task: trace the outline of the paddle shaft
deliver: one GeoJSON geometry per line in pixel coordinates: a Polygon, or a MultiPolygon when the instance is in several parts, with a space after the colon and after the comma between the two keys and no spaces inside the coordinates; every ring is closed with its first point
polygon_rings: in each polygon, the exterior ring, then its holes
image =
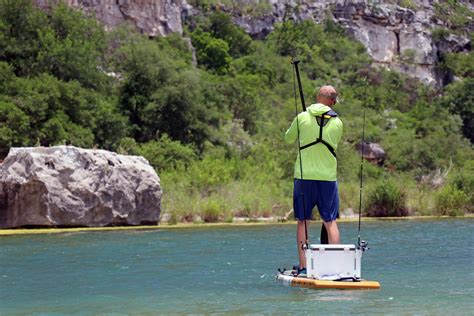
{"type": "MultiPolygon", "coordinates": [[[[295,71],[297,79],[300,97],[303,110],[304,111],[306,111],[305,101],[302,86],[299,70],[298,65],[300,61],[293,58],[292,59],[291,63],[293,64],[295,71]]],[[[320,238],[320,243],[323,244],[327,244],[329,243],[328,238],[328,234],[325,226],[323,222],[321,229],[320,238]]],[[[300,158],[300,167],[301,179],[303,182],[303,175],[301,159],[301,153],[299,148],[300,158]]],[[[305,239],[307,243],[308,236],[306,221],[304,221],[305,225],[305,239]]],[[[302,198],[303,204],[303,210],[305,210],[304,198],[304,194],[302,198]]],[[[300,148],[299,139],[299,126],[297,126],[298,128],[298,145],[300,148]]],[[[296,106],[296,99],[295,101],[295,108],[296,106]]],[[[296,88],[295,90],[295,96],[296,94],[296,88]]]]}

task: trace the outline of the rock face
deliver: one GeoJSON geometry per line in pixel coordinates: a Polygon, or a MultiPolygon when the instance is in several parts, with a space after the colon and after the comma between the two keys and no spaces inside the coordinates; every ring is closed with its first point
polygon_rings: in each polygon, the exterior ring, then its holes
{"type": "MultiPolygon", "coordinates": [[[[433,0],[412,0],[407,2],[411,8],[405,8],[396,4],[401,1],[333,0],[276,0],[260,1],[236,0],[226,4],[215,4],[214,9],[228,12],[236,23],[254,38],[262,39],[274,29],[274,24],[285,19],[293,19],[294,21],[313,20],[318,23],[323,21],[328,17],[345,29],[347,33],[364,44],[375,64],[398,71],[419,79],[428,84],[437,85],[444,85],[444,74],[436,72],[436,65],[441,53],[465,51],[470,50],[471,45],[469,37],[452,35],[444,41],[432,41],[432,29],[451,27],[436,17],[434,6],[443,1],[433,0]],[[256,15],[250,15],[244,9],[253,3],[255,5],[267,3],[267,10],[256,15]]],[[[126,21],[130,22],[142,32],[150,36],[165,35],[175,32],[182,34],[183,24],[188,17],[203,14],[198,7],[193,7],[184,0],[64,0],[68,5],[94,14],[109,29],[126,21]]],[[[467,0],[458,0],[470,11],[474,11],[474,4],[467,0]]],[[[34,0],[40,7],[47,8],[52,0],[34,0]]],[[[474,22],[472,18],[467,28],[467,33],[474,31],[474,22]]]]}
{"type": "MultiPolygon", "coordinates": [[[[454,39],[443,41],[436,43],[432,40],[432,30],[441,27],[447,27],[443,22],[434,18],[435,14],[433,5],[439,1],[433,0],[416,0],[410,1],[417,10],[402,7],[397,5],[392,1],[330,0],[314,1],[302,0],[298,1],[270,0],[272,9],[265,15],[257,17],[235,14],[234,21],[243,28],[254,38],[262,38],[273,30],[273,24],[290,18],[295,21],[310,20],[321,22],[328,17],[344,28],[349,35],[363,43],[375,64],[404,73],[410,76],[420,79],[427,84],[442,85],[442,76],[436,72],[436,63],[441,52],[458,52],[470,49],[470,40],[466,37],[458,36],[454,39]]],[[[472,5],[466,0],[465,5],[472,11],[472,5]]]]}
{"type": "MultiPolygon", "coordinates": [[[[109,29],[125,22],[129,22],[136,26],[141,32],[153,37],[160,35],[164,36],[168,34],[176,32],[182,35],[182,30],[181,11],[187,7],[185,0],[91,0],[62,0],[72,7],[80,9],[86,12],[94,14],[98,20],[105,24],[109,29]]],[[[35,0],[36,4],[43,8],[48,8],[52,0],[35,0]]]]}
{"type": "Polygon", "coordinates": [[[154,170],[144,158],[136,156],[126,156],[102,150],[89,150],[68,146],[56,146],[58,147],[12,148],[7,157],[0,166],[0,228],[6,228],[28,226],[53,226],[60,227],[158,224],[162,191],[160,185],[160,180],[154,170]]]}
{"type": "Polygon", "coordinates": [[[374,164],[383,165],[385,158],[385,152],[381,146],[379,144],[375,143],[359,143],[356,147],[360,155],[362,153],[363,158],[374,164]]]}

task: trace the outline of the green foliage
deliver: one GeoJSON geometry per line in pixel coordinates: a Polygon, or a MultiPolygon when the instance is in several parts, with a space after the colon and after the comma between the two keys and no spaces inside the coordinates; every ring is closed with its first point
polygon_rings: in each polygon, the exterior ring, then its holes
{"type": "Polygon", "coordinates": [[[400,60],[403,64],[408,65],[413,65],[415,60],[416,52],[414,49],[406,49],[402,51],[400,55],[400,60]]]}
{"type": "Polygon", "coordinates": [[[210,29],[213,37],[224,40],[229,46],[229,53],[232,57],[236,58],[245,55],[249,54],[252,40],[243,30],[232,22],[231,17],[227,14],[220,12],[214,12],[210,17],[210,29]]]}
{"type": "Polygon", "coordinates": [[[408,211],[406,205],[406,197],[405,193],[397,183],[392,178],[382,178],[382,179],[373,183],[368,193],[365,209],[367,216],[383,217],[392,216],[408,216],[408,211]]]}
{"type": "Polygon", "coordinates": [[[97,69],[97,64],[104,44],[104,32],[101,26],[92,18],[87,18],[79,11],[68,8],[65,4],[60,4],[53,7],[49,16],[32,6],[31,1],[23,0],[18,1],[0,0],[0,27],[4,36],[0,38],[0,59],[12,64],[17,75],[36,75],[46,72],[61,80],[68,81],[76,80],[86,87],[103,90],[107,77],[97,69]]]}
{"type": "Polygon", "coordinates": [[[439,101],[440,106],[444,108],[449,109],[451,113],[458,114],[461,118],[463,122],[462,127],[462,131],[465,137],[469,139],[473,144],[474,140],[474,78],[466,78],[465,80],[453,83],[448,86],[444,95],[439,101]]]}
{"type": "Polygon", "coordinates": [[[438,19],[442,21],[450,28],[458,32],[464,32],[466,27],[471,23],[474,17],[474,13],[464,4],[459,1],[455,0],[448,0],[450,1],[445,1],[434,4],[435,13],[433,18],[438,19]]]}
{"type": "Polygon", "coordinates": [[[271,13],[272,9],[270,2],[267,0],[257,0],[240,2],[236,1],[226,0],[191,0],[187,2],[194,7],[199,7],[202,11],[207,12],[217,8],[225,7],[227,9],[224,11],[229,11],[255,17],[267,15],[271,13]]]}
{"type": "Polygon", "coordinates": [[[212,77],[188,64],[186,59],[181,59],[176,56],[172,59],[173,49],[168,46],[163,47],[158,43],[149,41],[142,38],[132,37],[117,51],[115,59],[120,62],[120,69],[126,73],[126,77],[120,86],[119,106],[129,119],[129,134],[139,142],[147,142],[156,138],[161,133],[167,134],[171,138],[187,144],[192,143],[201,148],[205,139],[209,138],[213,130],[219,123],[219,119],[226,115],[227,110],[222,103],[216,101],[216,97],[212,85],[212,77]]]}
{"type": "Polygon", "coordinates": [[[451,185],[447,185],[436,193],[436,204],[435,208],[438,215],[448,215],[453,216],[464,215],[464,210],[467,209],[467,205],[469,201],[469,197],[463,191],[458,189],[451,185]]]}
{"type": "Polygon", "coordinates": [[[192,42],[196,50],[196,56],[199,64],[204,65],[207,69],[212,70],[221,75],[227,73],[228,67],[232,59],[229,53],[229,47],[226,41],[213,37],[210,32],[205,32],[199,28],[192,33],[192,42]]]}
{"type": "Polygon", "coordinates": [[[418,8],[416,4],[413,0],[400,0],[399,3],[400,6],[406,8],[416,11],[418,8]]]}
{"type": "Polygon", "coordinates": [[[448,29],[444,28],[437,28],[433,30],[431,36],[434,43],[438,43],[443,41],[444,40],[450,35],[450,31],[448,29]]]}
{"type": "Polygon", "coordinates": [[[218,86],[218,91],[226,96],[226,101],[229,105],[229,109],[232,113],[234,118],[242,121],[244,130],[248,131],[252,134],[255,134],[257,130],[257,123],[261,117],[265,93],[265,86],[260,79],[258,75],[237,75],[221,82],[218,86]]]}
{"type": "Polygon", "coordinates": [[[5,98],[13,112],[3,118],[5,126],[14,126],[18,124],[16,135],[6,133],[3,138],[10,138],[4,142],[19,146],[30,146],[36,143],[46,146],[65,143],[85,147],[91,147],[95,144],[100,144],[106,148],[114,148],[115,142],[123,136],[124,120],[110,104],[106,97],[84,88],[77,82],[67,82],[61,81],[49,75],[41,75],[34,78],[22,78],[12,77],[7,85],[5,98]]]}
{"type": "Polygon", "coordinates": [[[470,53],[449,53],[445,55],[445,63],[447,68],[455,75],[459,77],[470,78],[474,77],[474,55],[471,51],[470,53]]]}
{"type": "Polygon", "coordinates": [[[10,147],[21,146],[28,142],[29,117],[20,109],[14,104],[8,101],[0,100],[0,157],[6,156],[10,147]]]}
{"type": "Polygon", "coordinates": [[[196,155],[194,149],[189,146],[183,145],[178,141],[174,141],[165,134],[158,140],[147,142],[148,143],[141,144],[134,149],[135,154],[145,157],[155,169],[159,172],[166,170],[180,169],[180,170],[189,165],[192,161],[196,160],[196,155]]]}
{"type": "Polygon", "coordinates": [[[205,200],[201,208],[201,214],[200,214],[203,221],[207,223],[212,222],[217,222],[220,220],[224,219],[223,216],[224,210],[223,206],[224,202],[222,198],[218,196],[213,196],[205,200]]]}
{"type": "Polygon", "coordinates": [[[461,191],[468,197],[467,202],[464,206],[466,210],[471,212],[474,211],[474,177],[472,176],[474,173],[474,159],[470,159],[465,162],[465,165],[451,173],[448,179],[448,186],[451,186],[453,189],[461,191]]]}
{"type": "MultiPolygon", "coordinates": [[[[254,41],[224,13],[214,9],[224,6],[245,14],[259,14],[268,8],[268,2],[258,1],[239,6],[230,1],[193,1],[209,9],[204,16],[189,18],[186,31],[196,51],[198,67],[194,65],[190,45],[177,34],[151,40],[126,26],[105,33],[97,22],[63,4],[55,5],[48,11],[40,11],[28,0],[0,0],[0,159],[14,146],[69,144],[86,147],[97,147],[146,157],[159,173],[164,188],[163,211],[170,216],[170,222],[231,220],[233,216],[284,216],[291,208],[293,166],[296,153],[295,147],[283,143],[283,134],[295,115],[292,70],[288,55],[299,57],[303,89],[308,105],[315,101],[315,92],[322,84],[334,84],[344,100],[335,108],[344,124],[344,137],[338,148],[341,209],[355,211],[358,199],[358,176],[360,160],[355,148],[361,139],[362,118],[365,109],[365,140],[380,143],[387,153],[384,167],[364,163],[364,182],[370,187],[368,213],[374,216],[407,215],[407,207],[419,214],[428,214],[434,209],[435,199],[427,186],[419,186],[419,179],[453,163],[455,167],[439,200],[443,212],[449,213],[453,208],[449,192],[454,192],[457,200],[472,196],[471,165],[474,155],[472,145],[461,133],[472,140],[472,54],[447,54],[442,65],[462,80],[449,85],[440,98],[439,92],[397,73],[369,67],[369,58],[363,46],[345,36],[344,31],[330,20],[318,25],[310,21],[281,23],[264,41],[254,41]]],[[[451,31],[433,30],[434,37],[442,41],[451,31]]],[[[471,197],[463,206],[463,210],[472,211],[473,202],[471,197]]],[[[411,52],[404,52],[405,63],[412,62],[411,52]]],[[[450,10],[459,5],[449,2],[450,10]]]]}
{"type": "Polygon", "coordinates": [[[276,52],[283,56],[297,56],[303,63],[302,69],[305,71],[310,79],[322,78],[326,80],[331,79],[346,72],[355,71],[366,65],[369,61],[365,48],[361,44],[350,41],[346,37],[342,35],[342,30],[329,21],[322,25],[318,25],[308,21],[296,23],[288,21],[281,24],[277,24],[274,31],[269,37],[270,42],[274,45],[276,52]]]}

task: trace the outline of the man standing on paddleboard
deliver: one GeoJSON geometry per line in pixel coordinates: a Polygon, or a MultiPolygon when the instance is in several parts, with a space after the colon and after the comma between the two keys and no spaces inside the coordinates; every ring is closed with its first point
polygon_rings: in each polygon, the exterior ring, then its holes
{"type": "Polygon", "coordinates": [[[342,135],[343,123],[332,109],[337,102],[337,90],[333,87],[329,85],[320,88],[316,97],[317,102],[308,107],[306,111],[299,113],[284,136],[286,143],[293,143],[298,140],[299,148],[299,153],[295,163],[294,174],[294,184],[293,203],[294,215],[297,220],[297,241],[299,260],[299,266],[296,274],[306,274],[306,260],[303,247],[307,242],[307,226],[312,217],[312,209],[317,205],[320,216],[328,233],[328,240],[330,244],[340,244],[340,236],[336,220],[338,216],[339,202],[337,175],[337,160],[335,152],[342,135]]]}

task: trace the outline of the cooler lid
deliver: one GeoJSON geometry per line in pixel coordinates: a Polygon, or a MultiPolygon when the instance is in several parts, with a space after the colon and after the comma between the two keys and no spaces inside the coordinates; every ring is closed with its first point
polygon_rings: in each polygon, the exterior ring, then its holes
{"type": "Polygon", "coordinates": [[[311,244],[309,247],[310,250],[316,250],[335,251],[346,251],[344,250],[355,251],[357,247],[353,244],[311,244]]]}

